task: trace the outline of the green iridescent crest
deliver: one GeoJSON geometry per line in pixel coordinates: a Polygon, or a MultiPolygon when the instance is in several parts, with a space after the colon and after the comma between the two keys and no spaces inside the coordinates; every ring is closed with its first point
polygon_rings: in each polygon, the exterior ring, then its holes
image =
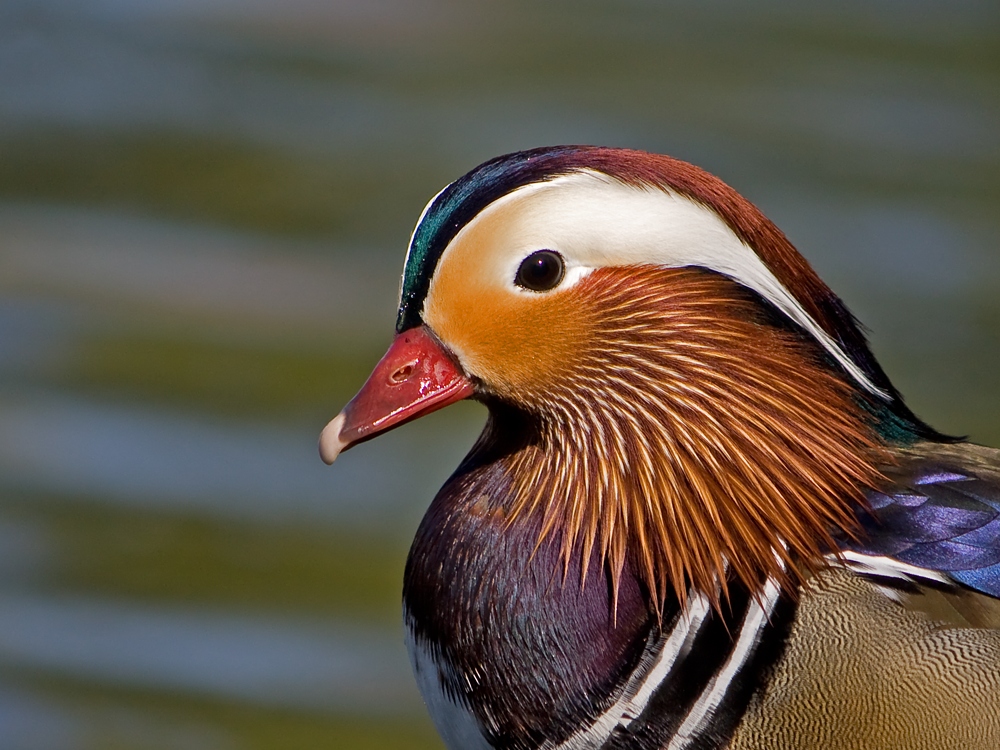
{"type": "Polygon", "coordinates": [[[431,202],[420,219],[412,237],[403,274],[401,294],[396,329],[401,332],[421,324],[420,314],[430,281],[442,253],[458,232],[487,205],[519,187],[558,176],[579,167],[571,156],[586,151],[584,147],[564,146],[513,153],[490,160],[449,185],[431,202]]]}

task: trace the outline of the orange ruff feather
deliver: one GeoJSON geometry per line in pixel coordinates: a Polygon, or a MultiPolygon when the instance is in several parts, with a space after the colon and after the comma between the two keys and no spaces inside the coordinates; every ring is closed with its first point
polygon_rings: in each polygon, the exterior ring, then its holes
{"type": "Polygon", "coordinates": [[[627,554],[648,586],[654,601],[661,604],[671,590],[683,601],[690,587],[718,602],[726,597],[726,580],[736,578],[755,590],[764,575],[786,583],[798,582],[833,545],[831,530],[854,530],[853,506],[864,501],[863,488],[878,486],[888,455],[867,420],[856,389],[822,360],[823,353],[812,341],[767,322],[759,303],[732,280],[697,269],[634,268],[597,270],[558,298],[563,320],[574,320],[559,332],[563,362],[543,379],[509,388],[499,385],[496,394],[533,414],[537,423],[537,439],[504,458],[513,491],[511,520],[525,514],[543,513],[542,539],[559,529],[566,569],[577,544],[582,545],[583,576],[595,544],[616,588],[627,554]]]}

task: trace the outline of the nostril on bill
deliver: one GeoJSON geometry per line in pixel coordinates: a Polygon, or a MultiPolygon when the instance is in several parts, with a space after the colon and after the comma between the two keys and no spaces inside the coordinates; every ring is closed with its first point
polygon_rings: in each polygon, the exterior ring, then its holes
{"type": "Polygon", "coordinates": [[[404,382],[412,376],[414,370],[414,366],[412,363],[400,367],[390,375],[390,381],[394,384],[399,384],[404,382]]]}

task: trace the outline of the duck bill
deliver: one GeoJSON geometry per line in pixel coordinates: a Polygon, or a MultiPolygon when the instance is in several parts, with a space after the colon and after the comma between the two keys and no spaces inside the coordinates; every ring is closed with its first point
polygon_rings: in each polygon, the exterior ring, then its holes
{"type": "Polygon", "coordinates": [[[322,431],[319,442],[319,453],[325,463],[331,464],[343,450],[388,430],[470,396],[474,393],[473,385],[452,356],[424,325],[398,334],[360,391],[322,431]]]}

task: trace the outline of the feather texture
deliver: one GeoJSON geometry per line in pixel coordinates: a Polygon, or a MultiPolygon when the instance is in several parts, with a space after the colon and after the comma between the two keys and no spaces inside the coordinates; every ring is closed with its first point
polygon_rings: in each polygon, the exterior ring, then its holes
{"type": "MultiPolygon", "coordinates": [[[[827,365],[814,342],[790,327],[775,327],[756,298],[727,278],[698,269],[632,268],[599,270],[565,294],[564,304],[582,312],[575,326],[559,335],[572,344],[572,363],[540,383],[491,381],[495,398],[519,405],[531,427],[528,439],[502,459],[509,481],[510,524],[527,515],[543,517],[541,538],[561,534],[566,567],[576,545],[582,546],[583,578],[593,547],[609,566],[615,581],[629,553],[655,601],[662,603],[667,595],[693,590],[712,597],[724,596],[730,575],[752,589],[769,576],[789,587],[803,576],[803,568],[835,547],[829,530],[856,530],[855,507],[864,500],[863,489],[882,485],[878,466],[890,462],[852,387],[827,365]]],[[[474,460],[506,435],[525,430],[496,408],[474,460]]]]}
{"type": "Polygon", "coordinates": [[[870,512],[861,516],[862,535],[842,540],[841,548],[864,554],[888,556],[903,563],[945,573],[954,581],[994,597],[1000,597],[1000,450],[969,444],[948,445],[923,443],[897,451],[897,465],[886,472],[891,485],[882,492],[869,492],[867,502],[870,512]]]}
{"type": "MultiPolygon", "coordinates": [[[[1000,748],[1000,451],[964,444],[938,433],[913,415],[874,358],[859,324],[775,225],[720,179],[670,157],[617,149],[565,146],[510,154],[488,161],[444,189],[428,204],[414,231],[404,269],[397,326],[400,336],[419,326],[438,366],[460,367],[463,386],[490,407],[488,425],[467,458],[438,494],[418,530],[407,565],[403,594],[408,643],[421,691],[448,746],[538,750],[736,750],[1000,748]],[[520,284],[520,268],[541,249],[561,261],[559,280],[550,286],[520,284]]],[[[365,387],[394,403],[392,385],[373,377],[365,387]]]]}

